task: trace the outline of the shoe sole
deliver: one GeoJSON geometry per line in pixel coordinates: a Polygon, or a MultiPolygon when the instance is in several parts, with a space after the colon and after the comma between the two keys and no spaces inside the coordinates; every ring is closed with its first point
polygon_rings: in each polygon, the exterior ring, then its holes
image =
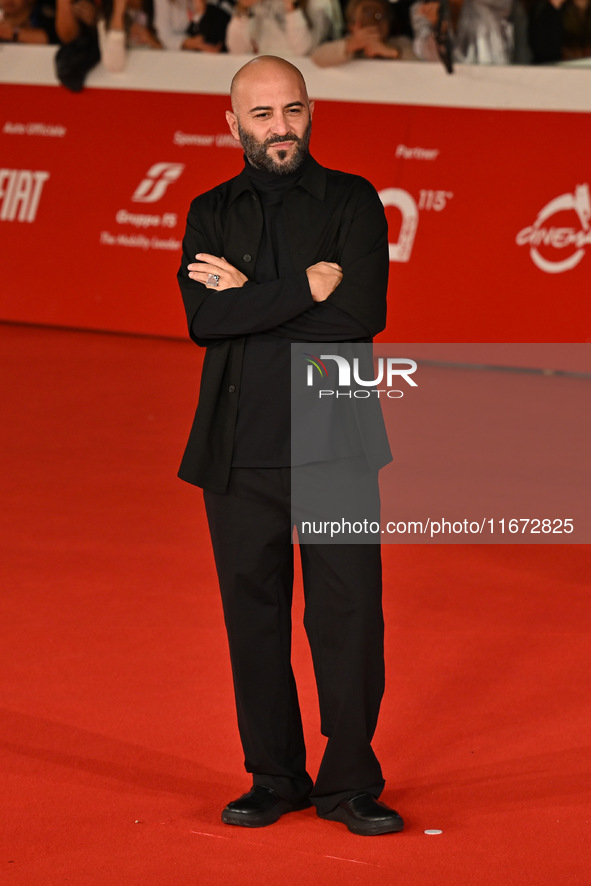
{"type": "Polygon", "coordinates": [[[404,827],[404,822],[399,816],[397,820],[370,822],[364,822],[352,820],[346,812],[338,808],[326,814],[319,814],[319,817],[328,820],[342,822],[353,834],[364,836],[373,836],[401,832],[404,827]]]}

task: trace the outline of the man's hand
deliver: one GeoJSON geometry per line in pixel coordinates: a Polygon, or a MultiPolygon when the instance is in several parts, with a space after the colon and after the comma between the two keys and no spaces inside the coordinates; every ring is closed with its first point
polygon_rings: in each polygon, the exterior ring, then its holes
{"type": "Polygon", "coordinates": [[[342,280],[343,274],[341,266],[336,263],[321,261],[309,267],[306,271],[311,292],[314,301],[319,302],[325,301],[328,297],[336,288],[342,280]]]}
{"type": "Polygon", "coordinates": [[[346,38],[346,48],[347,54],[351,55],[356,52],[364,50],[369,42],[379,40],[379,34],[378,29],[374,26],[353,26],[350,33],[346,38]]]}
{"type": "Polygon", "coordinates": [[[354,27],[351,33],[346,40],[346,51],[347,55],[352,55],[356,52],[362,52],[365,57],[370,58],[380,58],[397,59],[400,55],[398,49],[388,46],[382,39],[376,26],[364,26],[362,27],[354,27]]]}
{"type": "Polygon", "coordinates": [[[200,51],[208,53],[218,53],[222,51],[223,47],[222,43],[212,44],[207,43],[203,35],[197,34],[198,35],[186,37],[181,46],[182,50],[200,51]]]}
{"type": "Polygon", "coordinates": [[[400,53],[398,49],[394,47],[390,47],[381,40],[369,43],[364,50],[364,57],[369,58],[396,59],[400,58],[400,53]]]}
{"type": "Polygon", "coordinates": [[[231,288],[241,287],[249,280],[246,276],[222,257],[200,253],[196,255],[197,262],[188,265],[189,277],[204,284],[209,289],[215,289],[219,291],[231,288]],[[213,280],[208,281],[211,275],[216,275],[219,279],[217,283],[213,280]]]}

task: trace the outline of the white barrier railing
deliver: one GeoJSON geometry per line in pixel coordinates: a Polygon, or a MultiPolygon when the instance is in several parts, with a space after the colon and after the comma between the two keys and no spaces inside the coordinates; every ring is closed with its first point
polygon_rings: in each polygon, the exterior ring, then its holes
{"type": "MultiPolygon", "coordinates": [[[[322,99],[413,105],[497,109],[591,112],[591,68],[584,65],[548,67],[458,66],[451,76],[437,63],[357,60],[332,69],[319,69],[307,58],[292,59],[304,73],[311,96],[322,99]]],[[[121,73],[109,73],[100,64],[88,75],[88,88],[121,89],[184,93],[227,94],[232,75],[249,57],[149,50],[132,50],[128,55],[127,69],[121,73]]],[[[4,44],[0,46],[0,83],[57,84],[53,62],[55,47],[24,47],[4,44]]]]}

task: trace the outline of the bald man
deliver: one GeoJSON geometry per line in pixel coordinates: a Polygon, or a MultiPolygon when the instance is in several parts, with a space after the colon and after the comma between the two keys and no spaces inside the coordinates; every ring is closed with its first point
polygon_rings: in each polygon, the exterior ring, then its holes
{"type": "MultiPolygon", "coordinates": [[[[191,338],[206,349],[198,407],[179,473],[180,478],[202,487],[220,586],[231,659],[239,730],[252,789],[224,807],[221,820],[230,825],[260,827],[272,824],[284,814],[315,806],[319,817],[344,823],[354,834],[372,835],[400,831],[404,824],[399,814],[378,800],[385,781],[371,745],[384,687],[383,630],[380,545],[376,544],[300,544],[306,608],[304,621],[314,662],[323,733],[328,739],[316,780],[309,776],[296,687],[290,659],[293,568],[290,427],[290,342],[367,342],[385,326],[388,265],[387,226],[377,192],[365,179],[322,167],[308,154],[313,107],[300,71],[285,60],[261,55],[243,66],[234,77],[227,119],[230,131],[244,149],[244,168],[236,177],[193,200],[189,211],[179,278],[191,338]]],[[[366,452],[361,437],[342,454],[369,476],[377,489],[377,470],[390,459],[389,450],[366,452]]]]}

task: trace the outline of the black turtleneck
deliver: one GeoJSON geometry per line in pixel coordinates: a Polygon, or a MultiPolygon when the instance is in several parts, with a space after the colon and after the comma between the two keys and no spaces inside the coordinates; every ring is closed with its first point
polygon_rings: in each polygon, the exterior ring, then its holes
{"type": "MultiPolygon", "coordinates": [[[[239,403],[232,464],[236,467],[286,467],[290,465],[290,341],[271,332],[247,335],[245,345],[239,403]]],[[[261,283],[295,275],[287,239],[283,202],[286,192],[296,186],[308,158],[297,171],[283,175],[256,168],[245,160],[245,171],[258,195],[263,213],[263,229],[254,271],[254,282],[261,283]]]]}

